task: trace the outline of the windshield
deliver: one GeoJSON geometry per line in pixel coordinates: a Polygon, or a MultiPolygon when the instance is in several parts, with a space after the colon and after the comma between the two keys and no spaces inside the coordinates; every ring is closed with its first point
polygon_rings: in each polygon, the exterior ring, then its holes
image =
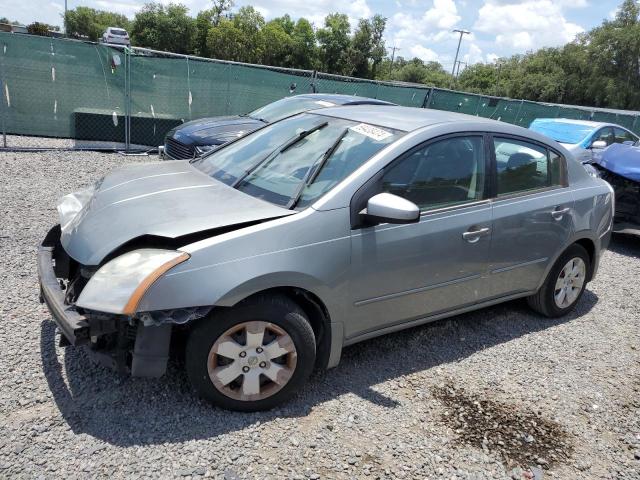
{"type": "Polygon", "coordinates": [[[315,98],[302,98],[294,96],[282,99],[259,108],[248,114],[250,117],[260,119],[270,123],[306,111],[335,106],[335,103],[315,98]]]}
{"type": "Polygon", "coordinates": [[[586,125],[561,121],[548,121],[534,120],[529,127],[532,130],[542,134],[560,143],[573,144],[579,144],[593,132],[594,127],[586,125]]]}
{"type": "Polygon", "coordinates": [[[111,29],[110,32],[115,35],[122,36],[128,35],[127,34],[127,32],[125,30],[119,29],[111,29]]]}
{"type": "Polygon", "coordinates": [[[280,206],[301,208],[307,206],[332,188],[380,150],[402,136],[404,132],[322,115],[305,113],[265,127],[194,162],[194,166],[205,173],[248,194],[280,206]]]}

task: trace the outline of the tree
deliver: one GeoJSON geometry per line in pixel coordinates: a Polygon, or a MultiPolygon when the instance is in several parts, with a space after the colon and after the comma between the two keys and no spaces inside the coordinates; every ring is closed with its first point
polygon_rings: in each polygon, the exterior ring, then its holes
{"type": "MultiPolygon", "coordinates": [[[[394,69],[391,75],[390,79],[410,83],[421,83],[436,87],[449,87],[451,80],[451,76],[442,66],[439,62],[432,61],[425,63],[421,59],[417,58],[407,61],[402,57],[398,57],[394,63],[394,69]]],[[[389,79],[388,75],[390,63],[380,65],[384,68],[386,73],[385,78],[389,79]]]]}
{"type": "Polygon", "coordinates": [[[353,35],[347,55],[349,69],[348,74],[363,78],[374,78],[378,67],[384,57],[385,51],[383,36],[387,19],[377,14],[372,20],[364,19],[360,19],[356,30],[353,35]]]}
{"type": "Polygon", "coordinates": [[[616,108],[640,108],[640,24],[638,20],[640,9],[637,3],[632,0],[625,0],[620,7],[613,21],[606,21],[600,26],[592,30],[586,39],[585,45],[593,70],[589,80],[588,96],[592,97],[596,105],[606,105],[616,108]]]}
{"type": "MultiPolygon", "coordinates": [[[[263,55],[264,46],[263,39],[261,35],[261,31],[265,25],[265,18],[253,6],[245,6],[240,8],[238,12],[233,17],[233,25],[241,32],[242,50],[241,61],[251,63],[259,63],[263,55]]],[[[270,48],[275,47],[270,45],[270,48]]]]}
{"type": "Polygon", "coordinates": [[[318,50],[316,44],[316,35],[310,22],[304,18],[299,18],[295,25],[291,36],[292,42],[290,60],[290,66],[305,69],[313,69],[317,68],[318,50]]]}
{"type": "Polygon", "coordinates": [[[55,30],[55,27],[52,26],[45,23],[33,22],[26,27],[29,34],[36,35],[45,36],[49,36],[49,30],[55,30]]]}
{"type": "Polygon", "coordinates": [[[118,27],[128,30],[130,27],[130,21],[126,16],[114,13],[81,6],[72,10],[68,10],[64,19],[67,35],[74,37],[87,38],[92,41],[98,41],[104,32],[108,27],[118,27]]]}
{"type": "Polygon", "coordinates": [[[325,19],[324,24],[324,28],[318,30],[316,36],[319,43],[320,57],[324,70],[329,73],[333,73],[344,74],[349,68],[346,54],[349,49],[351,41],[349,35],[351,30],[347,15],[338,13],[331,13],[325,19]]]}
{"type": "Polygon", "coordinates": [[[242,61],[244,52],[243,34],[235,25],[231,20],[225,19],[221,19],[218,25],[209,29],[206,45],[210,56],[221,60],[242,61]]]}
{"type": "Polygon", "coordinates": [[[1,17],[0,19],[0,23],[8,24],[13,25],[21,25],[21,22],[16,21],[12,21],[10,20],[6,17],[1,17]]]}
{"type": "Polygon", "coordinates": [[[184,5],[171,3],[166,6],[158,3],[147,3],[135,16],[131,30],[132,42],[138,45],[159,50],[185,54],[193,52],[196,35],[196,21],[187,15],[188,9],[184,5]]]}
{"type": "Polygon", "coordinates": [[[372,40],[371,42],[372,46],[370,54],[371,62],[371,73],[370,78],[375,78],[386,52],[385,43],[383,37],[386,26],[386,18],[379,15],[375,15],[371,21],[372,40]]]}
{"type": "Polygon", "coordinates": [[[280,22],[273,20],[265,25],[261,30],[261,39],[260,43],[266,47],[262,51],[260,62],[267,65],[282,66],[288,66],[290,63],[290,55],[293,43],[290,35],[285,30],[280,22]]]}
{"type": "Polygon", "coordinates": [[[279,24],[282,28],[288,35],[292,35],[295,27],[295,23],[287,13],[284,16],[273,19],[272,22],[279,24]]]}
{"type": "Polygon", "coordinates": [[[212,8],[203,10],[199,12],[196,18],[195,35],[195,54],[201,56],[206,57],[211,56],[207,46],[207,38],[210,29],[218,25],[221,19],[228,15],[234,4],[233,0],[214,0],[212,8]]]}

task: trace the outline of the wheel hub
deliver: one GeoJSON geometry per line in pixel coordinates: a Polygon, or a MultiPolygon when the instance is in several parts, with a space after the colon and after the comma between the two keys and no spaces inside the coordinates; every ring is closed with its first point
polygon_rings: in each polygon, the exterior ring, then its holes
{"type": "Polygon", "coordinates": [[[572,305],[577,299],[583,287],[586,277],[586,266],[584,261],[580,257],[575,257],[567,262],[567,263],[560,272],[554,290],[554,301],[559,308],[566,308],[572,305]]]}
{"type": "Polygon", "coordinates": [[[274,394],[286,385],[294,373],[297,362],[297,353],[291,337],[280,327],[272,323],[256,321],[242,323],[228,330],[216,340],[211,349],[208,359],[208,373],[213,384],[220,392],[234,399],[249,401],[261,400],[274,394]]]}

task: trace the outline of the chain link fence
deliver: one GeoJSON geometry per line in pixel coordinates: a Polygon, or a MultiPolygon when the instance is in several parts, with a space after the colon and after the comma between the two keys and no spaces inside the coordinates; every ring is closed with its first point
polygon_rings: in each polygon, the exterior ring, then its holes
{"type": "Polygon", "coordinates": [[[540,103],[473,94],[412,84],[368,80],[303,70],[236,63],[169,53],[134,47],[130,49],[73,40],[0,32],[0,82],[2,89],[0,107],[2,146],[9,148],[73,148],[147,150],[161,144],[167,131],[183,122],[204,117],[242,114],[288,95],[314,92],[347,94],[381,99],[405,106],[452,111],[489,118],[528,127],[532,120],[543,117],[561,117],[618,123],[640,134],[639,113],[540,103]]]}

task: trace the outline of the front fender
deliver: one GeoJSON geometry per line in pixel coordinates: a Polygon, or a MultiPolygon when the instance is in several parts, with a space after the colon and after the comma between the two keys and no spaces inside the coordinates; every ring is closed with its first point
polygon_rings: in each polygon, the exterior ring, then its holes
{"type": "Polygon", "coordinates": [[[190,253],[191,258],[162,277],[149,288],[139,305],[138,312],[202,306],[232,306],[242,299],[263,290],[280,287],[295,287],[310,291],[322,300],[333,320],[342,318],[346,299],[346,287],[350,256],[349,213],[348,209],[323,212],[311,211],[246,228],[181,248],[190,253]]]}

